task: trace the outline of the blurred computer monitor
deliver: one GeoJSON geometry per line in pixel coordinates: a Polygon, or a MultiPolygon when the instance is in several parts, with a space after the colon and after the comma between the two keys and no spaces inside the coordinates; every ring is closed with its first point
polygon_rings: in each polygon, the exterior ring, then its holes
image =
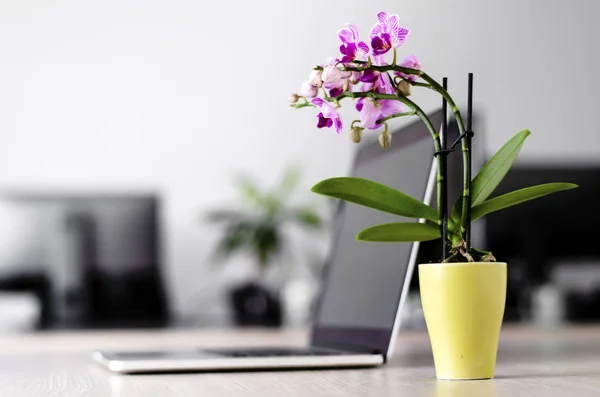
{"type": "MultiPolygon", "coordinates": [[[[499,258],[509,263],[509,278],[507,296],[506,319],[520,319],[526,299],[527,291],[552,281],[552,274],[558,266],[571,264],[570,271],[572,277],[577,278],[578,264],[597,264],[596,269],[600,272],[600,244],[596,243],[600,233],[597,225],[600,224],[600,213],[594,211],[600,191],[600,166],[561,166],[554,164],[538,164],[534,166],[516,166],[511,169],[492,195],[496,196],[533,185],[554,182],[571,182],[579,185],[578,189],[554,194],[488,215],[485,220],[487,241],[486,248],[492,251],[499,258]]],[[[600,285],[597,285],[590,296],[585,297],[593,311],[596,319],[600,319],[600,285]]],[[[586,313],[579,313],[578,317],[588,317],[593,313],[586,309],[586,313]]],[[[567,312],[567,317],[576,320],[573,314],[567,312]]],[[[581,273],[580,278],[589,278],[586,273],[581,273]]],[[[583,308],[583,303],[578,303],[579,309],[583,308]]]]}
{"type": "Polygon", "coordinates": [[[159,198],[153,194],[116,194],[106,195],[84,194],[0,193],[0,290],[30,290],[41,299],[43,313],[41,327],[124,327],[161,325],[166,321],[167,313],[165,294],[161,274],[161,260],[159,234],[159,198]]]}

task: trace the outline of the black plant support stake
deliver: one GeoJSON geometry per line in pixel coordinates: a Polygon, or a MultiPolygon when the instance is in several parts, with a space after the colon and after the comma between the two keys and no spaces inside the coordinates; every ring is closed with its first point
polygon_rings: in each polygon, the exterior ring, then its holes
{"type": "MultiPolygon", "coordinates": [[[[442,97],[442,123],[440,133],[440,141],[441,149],[439,153],[442,164],[441,168],[442,172],[441,176],[442,180],[440,198],[441,199],[440,208],[441,212],[440,217],[442,221],[441,229],[442,243],[442,256],[443,260],[447,260],[448,246],[448,226],[447,197],[448,196],[447,189],[447,156],[449,152],[447,150],[447,103],[446,99],[442,97]]],[[[448,80],[445,76],[443,79],[443,87],[447,92],[448,80]]]]}
{"type": "MultiPolygon", "coordinates": [[[[472,130],[472,118],[473,96],[473,73],[469,73],[468,78],[468,90],[467,125],[466,127],[467,131],[467,144],[469,160],[468,162],[469,170],[469,175],[471,175],[472,159],[472,139],[474,134],[472,130]]],[[[469,196],[467,196],[468,203],[466,215],[466,228],[465,233],[466,249],[468,253],[471,248],[471,207],[472,201],[471,197],[472,191],[472,180],[469,178],[468,185],[469,196]]]]}

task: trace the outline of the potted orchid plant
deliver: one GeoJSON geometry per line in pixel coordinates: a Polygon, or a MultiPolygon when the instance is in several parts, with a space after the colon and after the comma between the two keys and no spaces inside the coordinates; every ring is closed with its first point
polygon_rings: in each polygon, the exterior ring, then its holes
{"type": "Polygon", "coordinates": [[[383,148],[391,146],[392,136],[388,129],[388,121],[395,118],[417,116],[424,123],[431,136],[437,162],[437,210],[389,186],[365,179],[349,177],[336,177],[319,182],[312,188],[314,192],[404,217],[421,219],[421,222],[401,222],[376,225],[357,232],[357,240],[369,242],[413,242],[443,239],[440,263],[419,264],[420,290],[438,379],[486,379],[494,376],[498,340],[504,311],[507,264],[497,261],[492,253],[470,246],[470,222],[490,213],[553,193],[578,187],[570,183],[551,183],[529,187],[496,197],[489,198],[511,167],[520,149],[530,132],[526,130],[517,133],[489,160],[475,177],[471,177],[471,145],[472,73],[469,77],[468,117],[466,125],[456,103],[446,88],[445,79],[441,84],[426,73],[417,58],[411,55],[399,60],[398,50],[409,36],[409,30],[400,26],[398,16],[380,12],[369,36],[370,45],[361,40],[356,25],[349,24],[339,31],[340,55],[316,66],[302,85],[300,92],[289,96],[288,100],[294,108],[317,108],[317,128],[333,128],[339,135],[344,127],[338,111],[345,99],[355,100],[358,118],[350,123],[350,139],[359,143],[364,131],[375,131],[383,148]],[[460,138],[447,148],[444,126],[438,131],[424,111],[410,97],[413,89],[423,89],[441,95],[445,114],[447,106],[453,114],[459,129],[460,138]],[[446,159],[460,143],[463,163],[463,193],[448,211],[446,159]]]}

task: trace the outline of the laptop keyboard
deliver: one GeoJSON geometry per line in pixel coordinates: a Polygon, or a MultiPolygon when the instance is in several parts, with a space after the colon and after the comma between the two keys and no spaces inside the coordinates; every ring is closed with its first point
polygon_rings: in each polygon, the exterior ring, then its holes
{"type": "Polygon", "coordinates": [[[243,348],[241,349],[227,349],[203,350],[211,353],[223,355],[230,357],[287,357],[310,356],[325,356],[342,355],[345,353],[331,350],[314,348],[243,348]]]}

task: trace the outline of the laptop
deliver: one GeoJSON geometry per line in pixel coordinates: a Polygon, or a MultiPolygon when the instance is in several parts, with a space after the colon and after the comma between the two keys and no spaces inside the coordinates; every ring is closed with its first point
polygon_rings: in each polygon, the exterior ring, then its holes
{"type": "MultiPolygon", "coordinates": [[[[322,291],[316,308],[309,345],[304,348],[196,348],[168,351],[96,351],[93,355],[95,360],[113,372],[130,373],[188,371],[215,371],[320,368],[372,367],[384,364],[393,354],[395,337],[400,326],[401,310],[406,299],[416,261],[419,244],[368,243],[355,241],[355,236],[360,230],[376,224],[403,221],[399,217],[353,204],[340,202],[336,216],[332,248],[326,265],[322,291]]],[[[377,132],[372,133],[372,140],[361,143],[354,160],[352,176],[371,179],[399,189],[413,197],[421,197],[426,203],[430,202],[434,188],[435,172],[431,137],[422,122],[416,121],[394,132],[392,148],[383,150],[377,141],[377,132]]],[[[443,114],[439,111],[429,115],[434,125],[441,125],[443,114]]]]}

